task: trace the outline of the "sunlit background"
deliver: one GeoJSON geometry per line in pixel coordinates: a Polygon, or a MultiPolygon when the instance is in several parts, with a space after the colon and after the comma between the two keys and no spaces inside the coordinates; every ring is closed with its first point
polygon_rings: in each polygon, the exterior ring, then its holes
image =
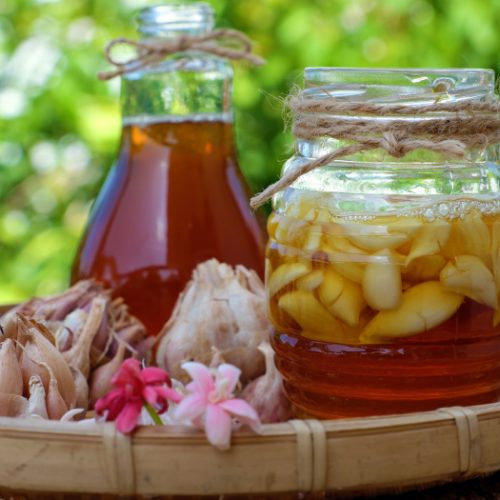
{"type": "MultiPolygon", "coordinates": [[[[119,80],[103,83],[95,78],[96,71],[107,68],[101,52],[107,40],[120,35],[134,36],[136,9],[159,2],[143,0],[0,0],[0,303],[15,302],[30,296],[57,292],[67,285],[70,265],[93,199],[113,160],[120,132],[119,80]]],[[[273,180],[290,151],[291,137],[283,132],[281,100],[293,83],[300,83],[302,68],[310,66],[435,67],[479,67],[500,69],[500,0],[208,0],[218,13],[218,26],[230,26],[245,32],[256,41],[257,51],[267,59],[267,65],[257,69],[242,65],[236,68],[234,102],[236,110],[237,136],[242,168],[253,188],[258,189],[273,180]]]]}

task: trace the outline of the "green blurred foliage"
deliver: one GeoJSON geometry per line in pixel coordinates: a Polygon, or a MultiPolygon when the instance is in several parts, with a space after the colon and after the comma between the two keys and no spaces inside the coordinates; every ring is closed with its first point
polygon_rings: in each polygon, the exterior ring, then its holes
{"type": "MultiPolygon", "coordinates": [[[[107,68],[101,52],[106,42],[116,36],[135,36],[134,16],[137,8],[159,2],[144,0],[0,0],[0,303],[17,301],[32,295],[56,292],[66,287],[71,262],[93,198],[113,161],[120,132],[119,81],[103,83],[96,78],[96,72],[107,68]]],[[[500,29],[500,0],[209,0],[217,12],[219,26],[230,26],[245,32],[256,42],[257,51],[267,58],[267,64],[259,69],[237,64],[234,98],[241,165],[252,187],[258,190],[274,179],[291,149],[291,137],[283,128],[281,101],[293,84],[300,83],[303,67],[311,66],[414,67],[479,67],[499,69],[500,29]]]]}

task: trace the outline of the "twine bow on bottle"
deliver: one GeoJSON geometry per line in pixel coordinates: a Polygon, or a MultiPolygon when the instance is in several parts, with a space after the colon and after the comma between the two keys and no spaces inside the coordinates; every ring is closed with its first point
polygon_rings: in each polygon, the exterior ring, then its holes
{"type": "Polygon", "coordinates": [[[437,102],[419,106],[399,104],[379,104],[341,101],[332,97],[321,99],[309,99],[301,91],[299,94],[289,97],[287,103],[293,114],[293,135],[299,139],[310,141],[326,137],[349,142],[348,144],[318,158],[308,160],[296,168],[288,170],[279,180],[251,199],[250,204],[252,208],[258,208],[274,195],[289,186],[301,176],[317,168],[328,165],[335,160],[361,152],[376,149],[384,149],[391,157],[400,158],[413,150],[422,149],[440,153],[450,158],[463,158],[469,148],[484,148],[500,142],[500,104],[497,99],[492,102],[437,102]],[[426,119],[410,119],[424,115],[426,119]],[[356,115],[361,115],[361,119],[352,119],[356,115]]]}
{"type": "Polygon", "coordinates": [[[183,35],[173,38],[165,39],[159,38],[143,41],[137,41],[121,37],[111,41],[105,49],[105,56],[109,63],[115,66],[114,70],[98,73],[98,77],[104,81],[120,75],[137,71],[149,65],[161,62],[166,57],[173,54],[189,51],[200,51],[231,60],[245,60],[254,65],[263,65],[265,60],[251,53],[253,45],[252,41],[245,35],[237,30],[229,29],[218,29],[202,35],[183,35]],[[119,45],[127,45],[137,49],[137,56],[125,61],[119,61],[112,54],[113,49],[119,45]]]}

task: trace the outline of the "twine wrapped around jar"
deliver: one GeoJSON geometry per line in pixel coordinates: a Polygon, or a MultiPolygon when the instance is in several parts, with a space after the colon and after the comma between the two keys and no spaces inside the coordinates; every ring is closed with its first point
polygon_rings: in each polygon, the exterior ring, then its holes
{"type": "Polygon", "coordinates": [[[455,158],[462,158],[468,149],[480,147],[485,148],[500,141],[500,102],[496,99],[492,102],[437,102],[425,105],[379,104],[340,101],[332,96],[320,100],[308,99],[303,91],[288,98],[287,104],[293,115],[292,131],[297,138],[305,140],[312,140],[325,137],[352,142],[318,158],[307,162],[285,173],[282,178],[251,199],[250,204],[254,209],[262,205],[274,195],[292,184],[296,179],[317,168],[327,165],[337,159],[361,152],[376,149],[382,149],[395,158],[400,158],[417,149],[424,149],[455,158]],[[353,121],[352,115],[359,114],[370,118],[353,121]],[[408,120],[408,117],[426,115],[426,120],[408,120]],[[448,113],[446,117],[433,115],[436,113],[448,113]],[[372,117],[391,119],[374,121],[372,117]]]}
{"type": "Polygon", "coordinates": [[[153,39],[145,41],[137,41],[121,37],[113,40],[108,44],[105,50],[105,56],[109,63],[115,66],[114,70],[98,73],[98,77],[103,80],[108,80],[120,75],[137,71],[151,64],[159,63],[166,57],[173,54],[189,51],[200,51],[231,60],[244,60],[255,65],[264,65],[265,60],[251,53],[253,45],[252,41],[245,35],[239,31],[231,29],[218,29],[202,35],[183,35],[168,39],[153,39]],[[137,49],[137,56],[121,63],[112,54],[112,50],[118,45],[127,45],[137,49]]]}

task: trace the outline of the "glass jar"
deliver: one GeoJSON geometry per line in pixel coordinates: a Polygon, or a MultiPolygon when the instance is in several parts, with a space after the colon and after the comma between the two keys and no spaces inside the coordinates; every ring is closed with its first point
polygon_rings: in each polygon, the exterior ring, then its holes
{"type": "MultiPolygon", "coordinates": [[[[233,73],[230,64],[224,59],[202,52],[189,51],[170,56],[161,62],[122,77],[122,103],[123,125],[121,143],[116,164],[110,172],[94,206],[73,267],[72,281],[92,277],[113,288],[116,296],[124,297],[132,312],[142,320],[151,334],[156,334],[168,318],[179,295],[197,264],[212,257],[233,265],[242,264],[263,274],[265,240],[262,228],[248,206],[248,191],[240,171],[234,145],[231,101],[233,73]]],[[[214,17],[211,7],[204,3],[169,4],[143,9],[139,16],[139,31],[144,39],[166,38],[207,33],[213,29],[214,17]]]]}
{"type": "MultiPolygon", "coordinates": [[[[379,149],[358,153],[313,170],[273,197],[274,210],[268,222],[269,239],[266,261],[266,284],[270,314],[275,330],[273,341],[278,367],[284,377],[286,392],[298,415],[325,418],[353,417],[429,410],[443,406],[481,404],[500,400],[500,177],[498,145],[468,151],[466,159],[456,160],[425,150],[416,150],[398,159],[379,149]]],[[[340,102],[419,105],[494,100],[494,72],[487,70],[382,70],[311,68],[305,70],[304,98],[318,101],[333,96],[340,102]]],[[[309,141],[297,140],[295,155],[284,165],[284,173],[347,144],[343,141],[324,137],[309,141]]],[[[393,120],[401,117],[377,116],[351,116],[351,120],[393,120]]],[[[425,121],[429,115],[414,115],[404,119],[425,121]]],[[[449,115],[443,111],[432,114],[445,120],[449,115]]]]}

